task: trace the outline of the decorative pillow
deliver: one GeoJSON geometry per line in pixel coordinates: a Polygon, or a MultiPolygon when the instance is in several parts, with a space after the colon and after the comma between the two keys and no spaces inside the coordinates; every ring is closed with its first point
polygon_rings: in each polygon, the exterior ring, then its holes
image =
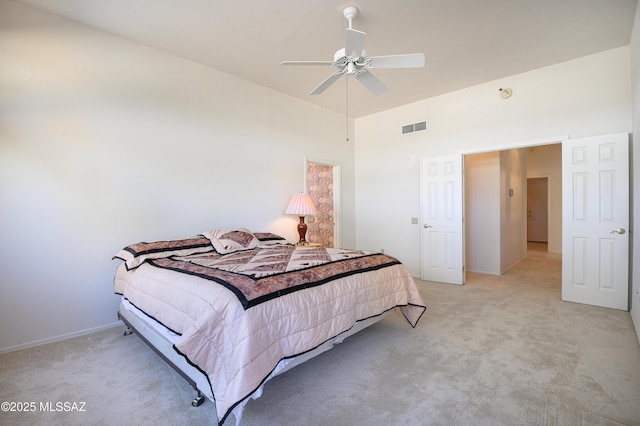
{"type": "Polygon", "coordinates": [[[260,247],[264,248],[275,247],[273,246],[292,245],[286,239],[279,235],[272,233],[267,232],[263,233],[253,233],[260,242],[260,247]]]}
{"type": "Polygon", "coordinates": [[[180,256],[184,256],[197,253],[203,253],[213,251],[210,239],[201,237],[196,237],[187,239],[150,242],[143,242],[130,245],[119,251],[113,258],[125,261],[125,265],[128,270],[134,269],[142,264],[148,259],[155,259],[168,257],[176,255],[180,256]]]}
{"type": "Polygon", "coordinates": [[[260,243],[253,233],[246,229],[241,228],[237,229],[222,229],[204,232],[202,235],[210,240],[216,251],[221,254],[225,254],[243,250],[248,250],[258,247],[260,243]]]}

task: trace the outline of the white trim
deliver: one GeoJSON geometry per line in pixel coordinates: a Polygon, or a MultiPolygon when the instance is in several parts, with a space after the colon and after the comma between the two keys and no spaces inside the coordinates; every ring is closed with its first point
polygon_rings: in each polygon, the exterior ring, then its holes
{"type": "Polygon", "coordinates": [[[0,354],[26,349],[46,344],[52,343],[86,335],[112,328],[125,325],[120,321],[112,323],[71,333],[56,336],[48,338],[29,342],[4,348],[0,348],[0,354]]]}
{"type": "Polygon", "coordinates": [[[537,140],[533,140],[517,142],[512,142],[499,145],[466,149],[459,152],[460,154],[465,155],[484,153],[498,151],[509,150],[544,145],[557,144],[570,138],[569,136],[557,136],[559,137],[546,138],[537,140]]]}
{"type": "MultiPolygon", "coordinates": [[[[560,144],[564,141],[570,139],[569,135],[563,136],[549,137],[540,139],[524,141],[514,141],[498,145],[464,149],[458,152],[462,157],[462,198],[463,196],[462,209],[463,218],[462,237],[462,263],[466,269],[466,241],[467,223],[466,223],[464,202],[466,198],[465,170],[466,164],[465,156],[470,155],[501,151],[545,145],[560,144]]],[[[421,253],[420,263],[421,271],[423,267],[424,258],[421,253]]],[[[467,273],[465,271],[463,275],[467,273]]]]}
{"type": "Polygon", "coordinates": [[[333,166],[334,182],[333,194],[334,196],[333,202],[334,206],[334,247],[338,248],[342,248],[341,226],[342,222],[341,213],[342,210],[341,205],[341,176],[342,172],[340,164],[333,166]]]}

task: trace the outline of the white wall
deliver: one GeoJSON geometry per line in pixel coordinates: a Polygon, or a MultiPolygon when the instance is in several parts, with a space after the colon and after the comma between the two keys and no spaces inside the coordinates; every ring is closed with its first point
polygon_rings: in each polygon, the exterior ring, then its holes
{"type": "Polygon", "coordinates": [[[0,5],[0,319],[0,352],[106,327],[116,322],[117,297],[113,293],[112,279],[117,263],[110,258],[123,246],[138,241],[185,237],[218,227],[241,226],[260,231],[275,231],[295,241],[297,218],[282,215],[290,195],[304,189],[304,158],[321,159],[342,165],[342,245],[355,246],[353,145],[344,141],[344,117],[222,73],[12,2],[2,1],[0,5]]]}
{"type": "MultiPolygon", "coordinates": [[[[213,227],[237,225],[279,232],[294,240],[296,219],[281,215],[290,194],[303,189],[304,157],[342,164],[343,246],[380,249],[399,257],[416,276],[420,275],[420,225],[412,225],[409,218],[419,216],[419,160],[423,157],[506,147],[522,142],[566,135],[578,137],[632,130],[631,105],[634,109],[633,133],[640,134],[640,19],[637,11],[631,47],[614,50],[487,83],[356,120],[355,169],[353,146],[344,142],[344,117],[193,63],[4,0],[0,6],[0,262],[0,352],[97,329],[114,324],[117,299],[112,290],[113,253],[129,242],[191,235],[213,227]],[[427,119],[429,131],[401,136],[400,126],[427,119]],[[507,101],[498,97],[499,87],[512,87],[515,94],[507,101]]],[[[634,273],[634,306],[640,306],[640,272],[634,273]]],[[[640,271],[640,250],[634,250],[634,271],[640,271]]],[[[640,310],[631,310],[640,331],[640,310]]],[[[640,208],[635,208],[634,223],[639,221],[640,208]]],[[[640,150],[634,150],[634,160],[640,160],[640,150]]],[[[640,188],[634,168],[634,188],[640,188]]]]}
{"type": "Polygon", "coordinates": [[[457,91],[358,119],[355,123],[356,210],[358,215],[356,226],[357,246],[362,249],[383,249],[402,260],[416,277],[420,275],[420,225],[411,225],[410,218],[420,216],[419,159],[426,157],[512,147],[527,141],[559,139],[565,136],[577,137],[631,131],[630,48],[623,47],[457,91]],[[428,124],[428,131],[401,135],[401,125],[426,120],[428,124]],[[513,96],[506,100],[499,97],[499,88],[513,88],[513,96]]]}
{"type": "Polygon", "coordinates": [[[548,245],[548,251],[554,253],[562,253],[562,160],[561,143],[529,148],[527,156],[527,178],[546,177],[548,178],[548,245]]]}
{"type": "Polygon", "coordinates": [[[499,236],[501,231],[500,216],[500,152],[494,152],[482,153],[465,156],[465,171],[464,175],[465,193],[465,233],[466,271],[485,274],[500,275],[501,247],[499,236]]]}
{"type": "Polygon", "coordinates": [[[630,47],[631,51],[631,71],[633,91],[632,99],[633,119],[633,138],[632,150],[633,160],[632,164],[633,182],[633,197],[632,201],[633,209],[632,221],[633,243],[632,275],[631,314],[635,327],[638,338],[640,341],[640,232],[635,232],[635,225],[640,223],[640,149],[636,148],[640,140],[640,4],[638,4],[636,11],[630,47]]]}
{"type": "Polygon", "coordinates": [[[499,187],[500,201],[500,272],[503,273],[526,257],[527,246],[526,181],[526,151],[522,149],[513,149],[500,151],[500,183],[499,187]],[[513,196],[509,195],[509,189],[513,189],[513,196]]]}
{"type": "Polygon", "coordinates": [[[465,155],[465,206],[466,270],[471,272],[500,275],[523,259],[526,255],[527,228],[526,215],[527,204],[526,191],[526,178],[531,177],[547,177],[549,189],[549,252],[561,252],[562,187],[561,174],[561,144],[553,144],[526,148],[465,155]],[[509,196],[509,189],[513,189],[513,196],[509,196]]]}

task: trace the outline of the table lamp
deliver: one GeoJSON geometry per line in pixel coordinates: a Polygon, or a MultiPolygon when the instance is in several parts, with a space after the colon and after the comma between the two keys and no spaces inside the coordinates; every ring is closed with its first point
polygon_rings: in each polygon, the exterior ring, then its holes
{"type": "Polygon", "coordinates": [[[316,210],[309,194],[299,193],[292,196],[284,213],[299,216],[300,220],[299,224],[297,226],[298,232],[300,239],[299,244],[303,245],[307,243],[305,238],[307,230],[307,226],[304,220],[305,216],[315,214],[316,210]]]}

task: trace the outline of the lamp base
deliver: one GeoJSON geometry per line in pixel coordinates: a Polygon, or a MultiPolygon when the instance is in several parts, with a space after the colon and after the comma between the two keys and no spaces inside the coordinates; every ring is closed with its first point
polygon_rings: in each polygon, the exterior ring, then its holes
{"type": "Polygon", "coordinates": [[[300,221],[298,225],[297,226],[298,233],[300,238],[299,244],[305,244],[306,242],[306,238],[305,240],[307,230],[307,226],[305,222],[304,221],[304,216],[300,216],[300,221]]]}

